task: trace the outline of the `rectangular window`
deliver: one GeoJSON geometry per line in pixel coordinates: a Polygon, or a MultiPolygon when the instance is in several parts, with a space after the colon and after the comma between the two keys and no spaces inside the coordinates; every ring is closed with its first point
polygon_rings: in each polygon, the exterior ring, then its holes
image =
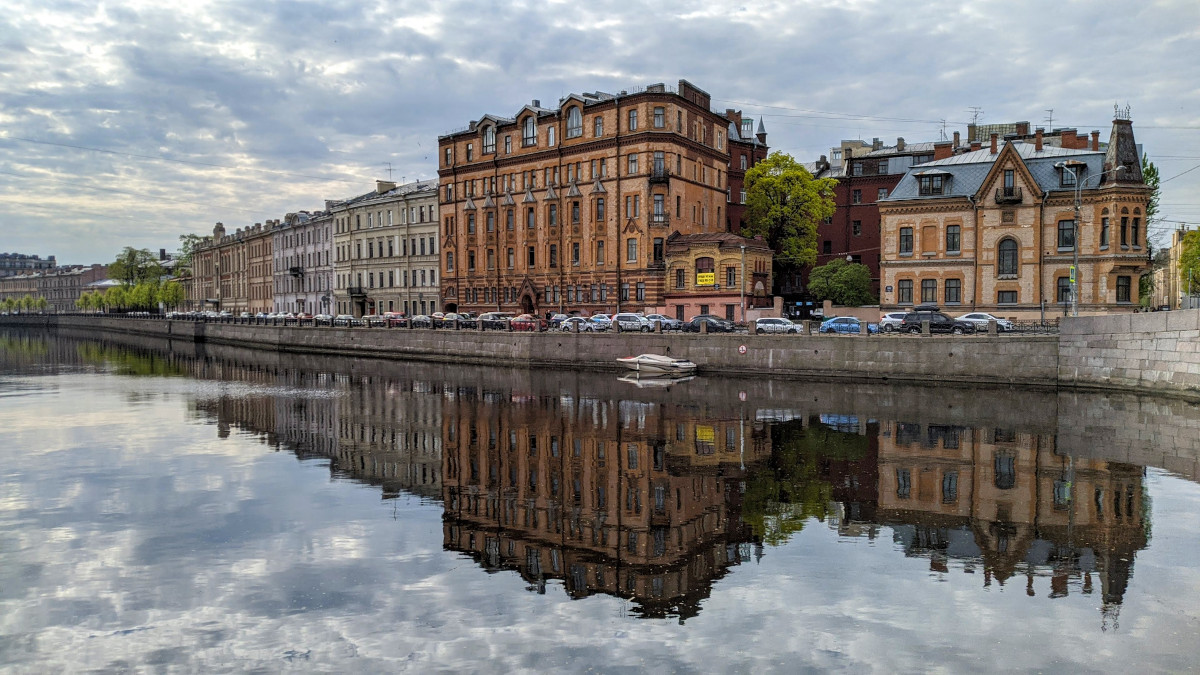
{"type": "Polygon", "coordinates": [[[961,226],[957,225],[948,225],[946,232],[946,253],[959,253],[961,244],[961,226]]]}
{"type": "Polygon", "coordinates": [[[1139,241],[1140,229],[1140,218],[1134,217],[1131,224],[1131,240],[1132,246],[1136,248],[1140,247],[1139,241]]]}
{"type": "Polygon", "coordinates": [[[823,247],[822,252],[824,255],[828,255],[832,254],[832,241],[826,239],[823,243],[823,247]]]}
{"type": "Polygon", "coordinates": [[[675,270],[675,289],[686,289],[686,271],[681,268],[675,270]]]}
{"type": "Polygon", "coordinates": [[[852,204],[858,204],[862,203],[862,193],[861,189],[853,189],[852,192],[852,204]]]}
{"type": "Polygon", "coordinates": [[[653,110],[653,126],[660,129],[665,127],[665,107],[655,107],[653,110]]]}
{"type": "Polygon", "coordinates": [[[514,230],[514,214],[512,209],[506,210],[506,229],[510,231],[514,230]]]}
{"type": "Polygon", "coordinates": [[[628,111],[628,131],[637,131],[637,109],[633,109],[628,111]]]}
{"type": "Polygon", "coordinates": [[[1017,304],[1018,300],[1018,296],[1017,291],[1008,290],[1010,291],[998,291],[997,296],[997,303],[1002,305],[1009,304],[1017,304]]]}
{"type": "Polygon", "coordinates": [[[877,192],[877,200],[882,200],[888,197],[889,193],[888,188],[879,188],[877,192]]]}
{"type": "Polygon", "coordinates": [[[511,270],[515,268],[515,258],[514,249],[510,247],[507,250],[507,268],[511,270]]]}
{"type": "Polygon", "coordinates": [[[596,116],[594,119],[594,137],[599,137],[603,136],[603,118],[600,116],[596,116]]]}
{"type": "Polygon", "coordinates": [[[511,154],[512,148],[512,140],[511,135],[505,135],[504,140],[504,144],[505,154],[511,154]]]}
{"type": "Polygon", "coordinates": [[[1117,276],[1117,303],[1131,303],[1131,276],[1117,276]]]}
{"type": "Polygon", "coordinates": [[[862,232],[862,225],[861,220],[852,220],[852,232],[854,236],[861,236],[862,232]]]}
{"type": "Polygon", "coordinates": [[[535,246],[527,246],[527,266],[531,268],[535,266],[535,246]]]}
{"type": "Polygon", "coordinates": [[[1058,222],[1058,229],[1057,246],[1058,250],[1073,250],[1075,241],[1075,222],[1072,220],[1063,220],[1058,222]]]}
{"type": "Polygon", "coordinates": [[[911,473],[909,469],[896,469],[896,497],[899,499],[908,499],[911,494],[911,473]]]}
{"type": "Polygon", "coordinates": [[[1106,250],[1109,246],[1110,230],[1110,225],[1108,216],[1101,219],[1100,247],[1106,250]]]}
{"type": "Polygon", "coordinates": [[[572,243],[572,249],[571,253],[572,259],[572,265],[578,266],[580,262],[580,244],[576,242],[577,243],[572,243]]]}
{"type": "Polygon", "coordinates": [[[726,271],[726,287],[731,288],[737,284],[737,268],[732,266],[727,266],[726,271]]]}
{"type": "Polygon", "coordinates": [[[863,166],[861,162],[852,162],[852,176],[859,176],[863,175],[863,166]]]}
{"type": "Polygon", "coordinates": [[[897,282],[898,295],[897,303],[901,304],[912,304],[913,292],[913,281],[908,279],[900,280],[897,282]]]}
{"type": "Polygon", "coordinates": [[[1061,304],[1069,304],[1071,301],[1071,285],[1069,277],[1059,277],[1057,280],[1057,302],[1061,304]]]}
{"type": "Polygon", "coordinates": [[[468,234],[475,234],[475,213],[467,213],[467,230],[468,234]]]}
{"type": "Polygon", "coordinates": [[[945,281],[944,300],[945,304],[961,304],[961,290],[962,284],[961,280],[955,279],[949,279],[945,281]]]}
{"type": "Polygon", "coordinates": [[[636,295],[635,299],[640,302],[644,302],[646,298],[646,286],[645,282],[637,282],[636,287],[636,295]]]}
{"type": "Polygon", "coordinates": [[[877,168],[877,175],[887,175],[889,171],[888,160],[884,159],[878,161],[877,168]]]}
{"type": "Polygon", "coordinates": [[[627,175],[635,175],[638,171],[638,158],[637,154],[632,153],[628,155],[627,162],[627,175]]]}
{"type": "Polygon", "coordinates": [[[629,238],[627,241],[627,262],[637,262],[637,238],[629,238]]]}
{"type": "Polygon", "coordinates": [[[605,265],[605,257],[604,240],[596,241],[596,265],[605,265]]]}
{"type": "Polygon", "coordinates": [[[550,268],[557,268],[558,265],[557,254],[558,253],[556,244],[551,244],[549,247],[549,259],[548,263],[550,268]]]}
{"type": "Polygon", "coordinates": [[[548,207],[548,223],[550,227],[557,227],[557,204],[550,204],[548,207]]]}
{"type": "Polygon", "coordinates": [[[937,281],[933,279],[925,279],[921,281],[921,298],[923,303],[937,303],[937,281]]]}
{"type": "Polygon", "coordinates": [[[486,215],[486,230],[489,232],[495,232],[495,213],[489,211],[486,215]]]}
{"type": "Polygon", "coordinates": [[[899,255],[911,255],[913,252],[913,228],[909,227],[900,228],[899,239],[899,255]]]}
{"type": "Polygon", "coordinates": [[[933,176],[923,176],[919,177],[919,195],[939,195],[943,194],[943,177],[939,175],[933,176]]]}
{"type": "Polygon", "coordinates": [[[1120,244],[1122,248],[1128,248],[1128,243],[1127,234],[1129,217],[1121,217],[1120,236],[1120,244]]]}

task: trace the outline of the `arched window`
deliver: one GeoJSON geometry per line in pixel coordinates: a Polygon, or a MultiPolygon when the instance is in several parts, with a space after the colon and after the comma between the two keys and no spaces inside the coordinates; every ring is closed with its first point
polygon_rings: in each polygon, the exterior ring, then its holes
{"type": "Polygon", "coordinates": [[[1017,275],[1018,271],[1018,247],[1016,241],[1010,238],[1006,238],[1000,242],[998,249],[998,258],[997,273],[1002,276],[1017,275]]]}
{"type": "Polygon", "coordinates": [[[536,145],[537,139],[535,118],[531,115],[523,120],[522,131],[522,145],[527,147],[536,145]]]}
{"type": "Polygon", "coordinates": [[[579,107],[571,107],[568,113],[566,135],[567,138],[575,138],[582,135],[582,115],[579,107]]]}
{"type": "Polygon", "coordinates": [[[489,153],[494,153],[496,150],[496,134],[494,126],[488,125],[483,132],[483,147],[482,152],[486,154],[489,153]]]}

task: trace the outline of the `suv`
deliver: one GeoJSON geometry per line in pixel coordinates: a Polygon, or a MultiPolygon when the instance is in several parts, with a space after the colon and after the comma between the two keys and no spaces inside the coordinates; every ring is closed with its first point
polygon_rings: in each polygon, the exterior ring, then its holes
{"type": "Polygon", "coordinates": [[[913,311],[905,315],[899,328],[900,331],[916,334],[921,333],[923,321],[930,321],[930,333],[972,334],[976,332],[975,325],[968,321],[955,320],[943,313],[935,306],[922,305],[915,307],[913,311]]]}
{"type": "Polygon", "coordinates": [[[679,319],[673,318],[660,314],[651,314],[646,316],[647,320],[651,322],[653,328],[653,321],[660,321],[663,331],[672,330],[681,330],[683,322],[679,319]]]}
{"type": "Polygon", "coordinates": [[[631,331],[650,332],[652,328],[650,321],[646,318],[640,315],[632,313],[619,313],[612,317],[613,323],[619,326],[621,331],[631,331]]]}
{"type": "Polygon", "coordinates": [[[757,334],[772,333],[801,333],[800,326],[785,318],[766,317],[755,320],[755,327],[754,329],[757,334]]]}
{"type": "Polygon", "coordinates": [[[708,333],[730,333],[735,332],[736,328],[733,322],[714,315],[698,315],[694,317],[688,322],[683,324],[682,329],[683,332],[690,332],[699,333],[701,324],[706,322],[708,333]]]}
{"type": "Polygon", "coordinates": [[[879,328],[885,332],[893,332],[901,329],[904,317],[909,313],[904,311],[890,312],[884,315],[878,323],[879,328]]]}

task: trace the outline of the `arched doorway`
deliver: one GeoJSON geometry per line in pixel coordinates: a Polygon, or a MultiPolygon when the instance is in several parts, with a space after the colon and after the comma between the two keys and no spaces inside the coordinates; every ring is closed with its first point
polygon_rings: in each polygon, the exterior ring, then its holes
{"type": "Polygon", "coordinates": [[[536,305],[531,295],[527,293],[521,295],[520,300],[521,311],[525,314],[534,314],[536,309],[536,305]]]}
{"type": "Polygon", "coordinates": [[[449,313],[458,313],[457,303],[451,302],[447,302],[444,307],[444,312],[449,313]]]}

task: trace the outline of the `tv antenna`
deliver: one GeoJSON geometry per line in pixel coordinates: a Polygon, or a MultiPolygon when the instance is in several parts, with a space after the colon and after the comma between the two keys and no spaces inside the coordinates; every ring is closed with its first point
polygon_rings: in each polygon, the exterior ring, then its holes
{"type": "Polygon", "coordinates": [[[387,171],[389,183],[392,179],[393,173],[392,162],[382,162],[387,167],[386,171],[387,171]]]}
{"type": "Polygon", "coordinates": [[[1053,117],[1054,109],[1047,109],[1044,111],[1048,113],[1046,120],[1047,127],[1053,132],[1053,117]]]}
{"type": "Polygon", "coordinates": [[[972,114],[972,118],[971,125],[977,125],[979,119],[983,116],[984,112],[982,108],[978,106],[972,106],[967,110],[972,114]]]}

